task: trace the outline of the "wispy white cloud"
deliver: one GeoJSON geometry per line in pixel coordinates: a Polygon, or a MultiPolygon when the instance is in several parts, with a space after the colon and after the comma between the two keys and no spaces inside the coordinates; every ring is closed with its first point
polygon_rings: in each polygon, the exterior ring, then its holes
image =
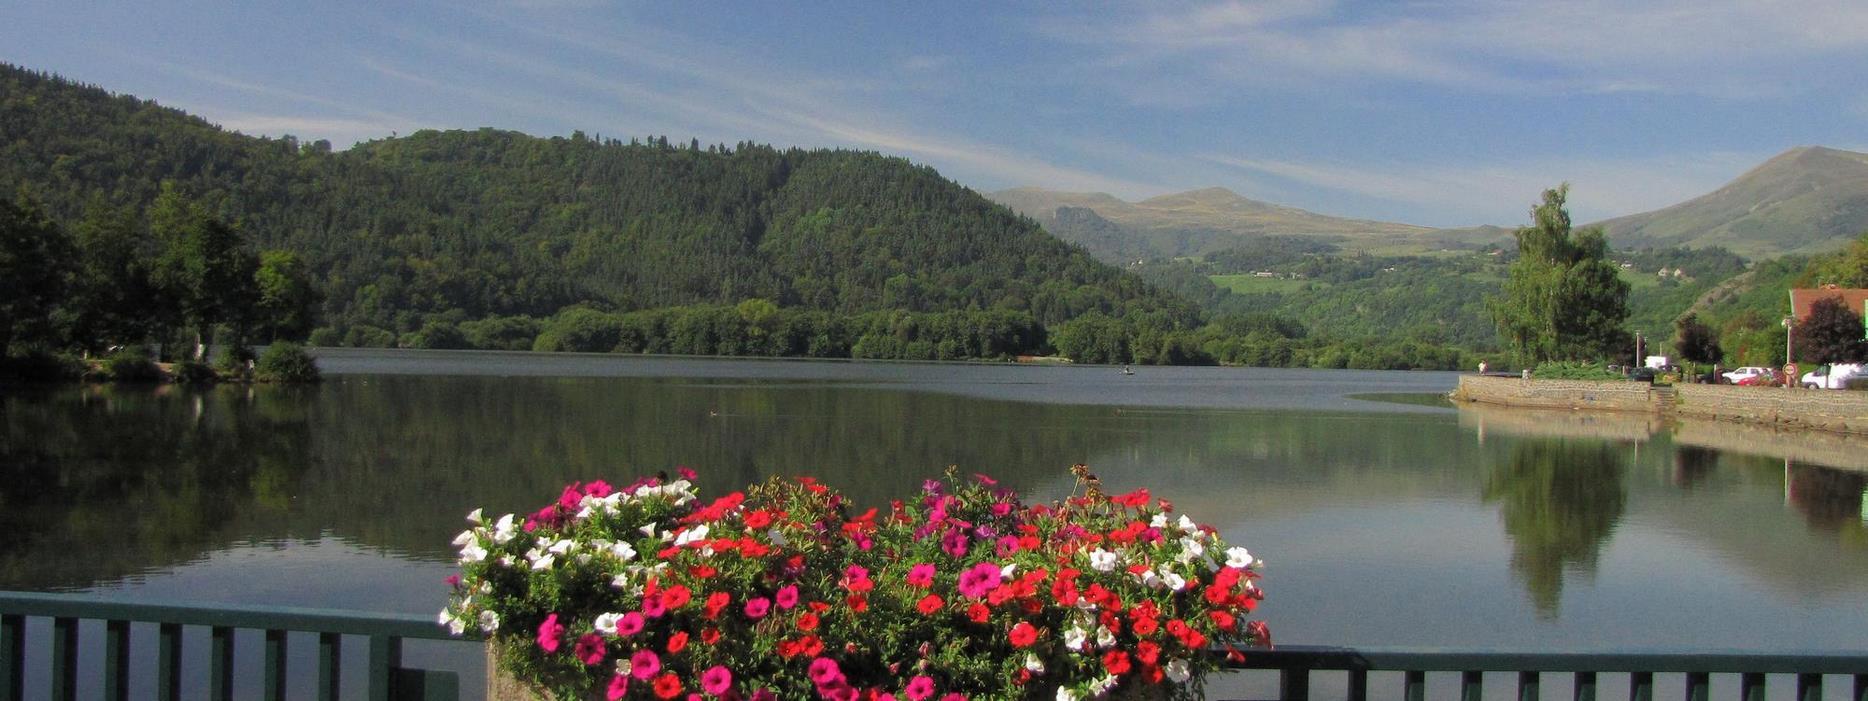
{"type": "Polygon", "coordinates": [[[1134,11],[1108,15],[1052,17],[1039,23],[1040,32],[1053,39],[1089,47],[1101,60],[1084,69],[1096,79],[1111,80],[1106,71],[1129,72],[1123,87],[1148,86],[1160,71],[1199,69],[1210,91],[1215,87],[1337,79],[1361,81],[1393,80],[1500,92],[1573,93],[1643,91],[1735,97],[1774,96],[1808,72],[1791,66],[1814,57],[1861,58],[1868,53],[1868,4],[1853,0],[1762,1],[1754,0],[1582,0],[1555,3],[1526,0],[1449,0],[1445,2],[1348,4],[1326,0],[1234,0],[1220,3],[1147,4],[1134,11]]]}
{"type": "Polygon", "coordinates": [[[322,118],[287,115],[254,114],[209,106],[195,108],[203,114],[212,114],[222,128],[250,135],[284,136],[293,135],[305,140],[325,139],[342,144],[386,136],[397,130],[397,126],[377,121],[339,118],[322,118]]]}
{"type": "Polygon", "coordinates": [[[1431,208],[1471,220],[1434,222],[1439,225],[1520,224],[1541,191],[1566,181],[1572,184],[1570,203],[1578,221],[1591,221],[1666,207],[1710,192],[1772,154],[1717,153],[1700,156],[1673,156],[1633,159],[1540,158],[1505,164],[1490,163],[1362,164],[1247,158],[1221,154],[1204,154],[1202,160],[1317,188],[1411,206],[1431,208]]]}

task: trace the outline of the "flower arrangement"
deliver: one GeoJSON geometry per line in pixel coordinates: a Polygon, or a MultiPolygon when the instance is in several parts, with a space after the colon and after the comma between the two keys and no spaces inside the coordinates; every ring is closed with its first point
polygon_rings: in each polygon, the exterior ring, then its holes
{"type": "Polygon", "coordinates": [[[928,481],[917,499],[857,513],[839,493],[809,478],[777,479],[703,503],[687,470],[673,482],[647,478],[620,490],[602,482],[570,485],[557,501],[526,517],[469,515],[473,526],[456,538],[462,569],[440,621],[458,635],[471,630],[487,637],[504,671],[533,689],[561,699],[887,700],[1090,699],[1122,692],[1197,699],[1203,676],[1245,646],[1271,643],[1263,622],[1246,620],[1263,595],[1256,583],[1260,561],[1143,491],[1107,496],[1085,466],[1078,465],[1079,493],[1054,504],[1027,505],[985,476],[928,481]]]}

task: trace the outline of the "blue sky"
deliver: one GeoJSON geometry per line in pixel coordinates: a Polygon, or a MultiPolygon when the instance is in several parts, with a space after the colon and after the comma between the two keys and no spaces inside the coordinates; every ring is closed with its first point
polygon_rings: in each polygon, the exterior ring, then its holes
{"type": "Polygon", "coordinates": [[[1540,189],[1569,180],[1573,213],[1583,221],[1653,209],[1708,192],[1776,153],[1803,144],[1868,151],[1868,3],[1860,0],[1691,0],[1535,2],[1274,0],[1208,3],[624,3],[539,0],[504,2],[64,2],[25,0],[0,12],[0,59],[183,108],[241,133],[330,139],[338,146],[424,128],[502,127],[539,135],[667,136],[677,141],[861,148],[906,156],[982,192],[1021,185],[1115,194],[1130,199],[1217,185],[1251,197],[1329,214],[1442,226],[1522,224],[1540,189]]]}

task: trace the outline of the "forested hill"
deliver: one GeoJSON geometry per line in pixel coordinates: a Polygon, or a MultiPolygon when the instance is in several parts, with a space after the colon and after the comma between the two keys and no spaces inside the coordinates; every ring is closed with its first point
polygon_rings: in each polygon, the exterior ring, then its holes
{"type": "Polygon", "coordinates": [[[1098,310],[1116,317],[1138,310],[1192,320],[1193,307],[1046,234],[1036,223],[904,159],[863,152],[784,150],[750,144],[727,146],[571,137],[538,138],[507,131],[421,132],[333,152],[328,144],[241,136],[179,111],[35,72],[0,66],[0,189],[29,192],[60,220],[71,221],[103,203],[143,211],[170,180],[263,246],[302,253],[325,292],[325,323],[411,332],[433,317],[457,321],[507,315],[545,316],[576,304],[622,310],[766,299],[779,305],[840,313],[993,309],[1025,311],[1046,325],[1098,310]]]}

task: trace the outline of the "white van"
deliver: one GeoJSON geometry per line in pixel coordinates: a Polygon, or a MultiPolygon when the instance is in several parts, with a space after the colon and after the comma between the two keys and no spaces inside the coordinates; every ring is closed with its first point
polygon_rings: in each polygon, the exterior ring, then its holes
{"type": "Polygon", "coordinates": [[[1858,363],[1836,363],[1838,364],[1820,366],[1814,371],[1804,374],[1800,381],[1801,386],[1812,389],[1846,389],[1849,381],[1863,375],[1863,366],[1858,363]]]}

